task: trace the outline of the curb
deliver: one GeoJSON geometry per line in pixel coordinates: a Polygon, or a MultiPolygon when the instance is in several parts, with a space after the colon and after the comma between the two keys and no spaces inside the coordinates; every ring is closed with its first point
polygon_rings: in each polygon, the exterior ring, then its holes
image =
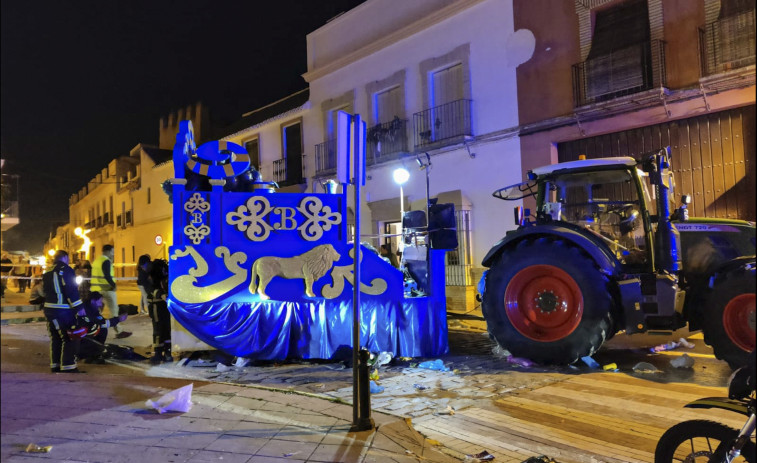
{"type": "Polygon", "coordinates": [[[36,305],[2,305],[2,313],[23,312],[30,312],[39,310],[39,307],[36,305]]]}
{"type": "Polygon", "coordinates": [[[43,317],[33,317],[29,318],[16,318],[6,319],[0,320],[0,326],[4,326],[14,324],[23,324],[37,322],[45,322],[47,318],[43,317]]]}

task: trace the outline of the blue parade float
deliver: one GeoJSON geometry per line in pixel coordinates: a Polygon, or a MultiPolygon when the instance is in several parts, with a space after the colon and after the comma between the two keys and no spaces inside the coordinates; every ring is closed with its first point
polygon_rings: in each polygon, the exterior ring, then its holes
{"type": "MultiPolygon", "coordinates": [[[[340,193],[276,193],[272,184],[261,181],[244,148],[231,142],[213,141],[196,148],[191,122],[182,120],[173,154],[175,178],[170,181],[173,207],[173,243],[169,251],[169,309],[175,320],[201,341],[230,355],[262,360],[305,359],[330,359],[341,349],[351,348],[353,319],[353,260],[356,252],[348,234],[346,186],[340,193]]],[[[423,248],[425,277],[421,283],[424,295],[412,297],[405,290],[406,277],[373,250],[360,245],[360,345],[373,352],[391,352],[394,356],[413,357],[436,356],[448,352],[443,250],[423,248]]]]}

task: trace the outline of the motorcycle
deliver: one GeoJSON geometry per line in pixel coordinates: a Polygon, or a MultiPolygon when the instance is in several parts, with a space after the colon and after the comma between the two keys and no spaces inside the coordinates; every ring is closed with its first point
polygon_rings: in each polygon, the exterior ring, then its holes
{"type": "Polygon", "coordinates": [[[755,463],[755,444],[752,439],[752,435],[755,431],[755,352],[753,351],[748,365],[737,370],[730,377],[728,387],[728,398],[714,397],[699,399],[684,406],[690,408],[722,409],[746,415],[747,419],[740,431],[716,422],[705,420],[690,420],[675,425],[666,431],[659,440],[655,453],[655,463],[686,462],[730,463],[740,461],[755,463]]]}

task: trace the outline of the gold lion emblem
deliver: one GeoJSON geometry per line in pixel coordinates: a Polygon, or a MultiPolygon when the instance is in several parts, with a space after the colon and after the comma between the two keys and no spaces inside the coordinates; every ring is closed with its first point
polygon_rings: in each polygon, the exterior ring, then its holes
{"type": "Polygon", "coordinates": [[[304,279],[305,285],[305,294],[309,297],[315,297],[312,288],[313,283],[326,274],[341,256],[329,243],[315,247],[303,254],[289,258],[267,256],[259,258],[253,263],[251,281],[249,289],[252,294],[258,293],[263,300],[268,300],[269,296],[265,294],[265,288],[276,275],[286,279],[304,279]],[[255,283],[259,278],[259,284],[255,283]]]}

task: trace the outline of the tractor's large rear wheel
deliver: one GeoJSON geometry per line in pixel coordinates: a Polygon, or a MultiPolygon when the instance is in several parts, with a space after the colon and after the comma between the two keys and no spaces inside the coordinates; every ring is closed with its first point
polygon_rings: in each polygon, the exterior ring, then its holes
{"type": "Polygon", "coordinates": [[[609,336],[613,326],[611,310],[613,303],[607,279],[599,270],[594,262],[565,241],[542,238],[520,242],[514,249],[505,250],[494,265],[487,273],[482,308],[490,333],[500,345],[518,357],[524,357],[543,364],[569,364],[595,352],[609,336]]]}
{"type": "Polygon", "coordinates": [[[703,319],[703,329],[705,342],[711,346],[716,357],[727,362],[734,369],[744,366],[748,360],[749,353],[755,348],[755,268],[743,267],[718,276],[714,283],[704,308],[703,319]]]}

